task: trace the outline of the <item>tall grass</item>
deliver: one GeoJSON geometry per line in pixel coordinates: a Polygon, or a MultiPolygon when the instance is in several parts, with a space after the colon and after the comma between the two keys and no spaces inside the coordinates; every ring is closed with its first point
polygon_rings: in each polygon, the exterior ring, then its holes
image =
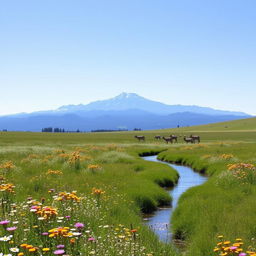
{"type": "Polygon", "coordinates": [[[235,238],[242,238],[245,244],[245,248],[251,244],[251,239],[255,237],[256,208],[254,202],[256,195],[255,179],[256,177],[256,169],[247,169],[249,168],[229,170],[230,164],[236,166],[238,162],[250,163],[255,166],[255,162],[252,161],[255,156],[256,144],[241,143],[227,147],[220,145],[213,145],[204,147],[194,146],[190,148],[182,147],[178,149],[170,149],[159,154],[159,158],[166,161],[177,162],[190,166],[197,171],[205,173],[210,176],[209,180],[204,184],[198,187],[192,188],[183,194],[179,201],[178,207],[174,212],[172,219],[172,226],[174,235],[177,239],[181,239],[189,241],[189,249],[186,255],[196,256],[217,255],[209,248],[213,248],[217,242],[217,236],[221,234],[230,240],[235,240],[235,238]],[[227,154],[235,156],[224,160],[227,154]],[[221,158],[221,161],[211,161],[212,158],[217,159],[221,158]]]}

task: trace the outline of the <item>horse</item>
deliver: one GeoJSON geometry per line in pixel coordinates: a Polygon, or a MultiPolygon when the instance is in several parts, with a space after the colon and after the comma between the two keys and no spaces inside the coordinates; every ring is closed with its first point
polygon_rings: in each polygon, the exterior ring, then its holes
{"type": "Polygon", "coordinates": [[[178,141],[177,142],[178,136],[172,134],[172,135],[169,136],[175,141],[176,144],[178,141]]]}
{"type": "Polygon", "coordinates": [[[184,136],[184,141],[187,143],[194,143],[195,142],[193,138],[184,136]]]}
{"type": "Polygon", "coordinates": [[[160,140],[161,138],[161,136],[159,135],[157,135],[153,137],[157,140],[160,140]]]}
{"type": "Polygon", "coordinates": [[[164,139],[162,140],[165,140],[168,145],[169,142],[173,143],[173,138],[171,137],[163,137],[165,136],[161,137],[164,139]]]}
{"type": "Polygon", "coordinates": [[[191,138],[195,141],[193,142],[198,141],[196,142],[200,143],[200,136],[196,135],[190,135],[190,139],[191,138]]]}
{"type": "Polygon", "coordinates": [[[139,136],[135,135],[134,137],[136,138],[140,141],[145,141],[145,136],[139,136]]]}

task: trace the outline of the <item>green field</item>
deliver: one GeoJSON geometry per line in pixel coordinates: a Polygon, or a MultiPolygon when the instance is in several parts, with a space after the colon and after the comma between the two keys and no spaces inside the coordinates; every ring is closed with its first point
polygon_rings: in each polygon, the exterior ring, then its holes
{"type": "Polygon", "coordinates": [[[253,255],[254,249],[256,210],[255,202],[256,196],[256,177],[255,173],[256,153],[256,118],[228,122],[201,126],[151,131],[103,133],[58,133],[0,132],[0,158],[1,206],[0,221],[11,221],[0,225],[0,253],[15,255],[87,255],[184,255],[195,256],[218,255],[238,255],[239,247],[253,255]],[[182,196],[173,216],[173,233],[175,238],[185,241],[186,247],[181,251],[173,245],[161,243],[151,230],[142,223],[142,213],[152,213],[159,206],[168,205],[172,199],[163,187],[172,187],[178,181],[178,174],[170,167],[159,163],[147,162],[138,157],[143,154],[157,154],[160,159],[192,166],[197,171],[206,173],[210,178],[204,185],[190,189],[182,196]],[[154,141],[154,135],[166,136],[174,134],[179,135],[179,144],[167,144],[162,141],[154,141]],[[219,234],[234,244],[236,238],[241,238],[244,244],[239,243],[232,252],[230,244],[221,244],[213,251],[217,243],[219,234]],[[202,143],[193,145],[184,143],[183,135],[200,134],[202,143]],[[133,135],[145,135],[146,142],[138,142],[133,135]]]}

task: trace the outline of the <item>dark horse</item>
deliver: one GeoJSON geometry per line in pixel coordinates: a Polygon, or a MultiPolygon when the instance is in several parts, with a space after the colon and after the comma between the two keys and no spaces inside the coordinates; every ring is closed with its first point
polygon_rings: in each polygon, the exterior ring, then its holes
{"type": "Polygon", "coordinates": [[[157,135],[153,137],[157,140],[160,140],[161,138],[161,136],[159,135],[157,135]]]}
{"type": "Polygon", "coordinates": [[[134,136],[136,138],[140,141],[145,141],[145,136],[136,136],[138,135],[134,136]]]}
{"type": "Polygon", "coordinates": [[[163,137],[165,136],[161,137],[164,139],[162,140],[165,140],[168,145],[169,141],[171,143],[173,143],[173,138],[171,137],[163,137]]]}
{"type": "Polygon", "coordinates": [[[200,136],[196,135],[190,135],[190,139],[191,137],[194,141],[195,144],[196,140],[199,144],[200,142],[200,136]]]}
{"type": "Polygon", "coordinates": [[[184,141],[187,143],[194,143],[194,139],[193,138],[184,136],[184,141]]]}
{"type": "Polygon", "coordinates": [[[177,143],[178,141],[177,142],[178,136],[172,134],[172,135],[169,136],[177,143]]]}

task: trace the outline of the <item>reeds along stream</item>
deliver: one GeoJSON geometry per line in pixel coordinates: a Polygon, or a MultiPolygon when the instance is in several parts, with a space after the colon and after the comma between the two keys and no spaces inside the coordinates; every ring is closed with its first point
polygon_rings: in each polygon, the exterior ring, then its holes
{"type": "Polygon", "coordinates": [[[170,207],[163,208],[159,208],[154,214],[148,216],[144,219],[146,224],[156,233],[161,241],[166,242],[172,242],[171,223],[171,218],[173,211],[177,206],[178,200],[183,193],[190,188],[196,186],[203,184],[208,178],[198,173],[194,172],[192,168],[185,166],[163,162],[157,159],[157,156],[148,156],[142,158],[147,161],[160,162],[164,163],[170,166],[176,170],[179,174],[179,179],[177,185],[173,189],[169,190],[169,192],[173,199],[172,204],[170,207]]]}

